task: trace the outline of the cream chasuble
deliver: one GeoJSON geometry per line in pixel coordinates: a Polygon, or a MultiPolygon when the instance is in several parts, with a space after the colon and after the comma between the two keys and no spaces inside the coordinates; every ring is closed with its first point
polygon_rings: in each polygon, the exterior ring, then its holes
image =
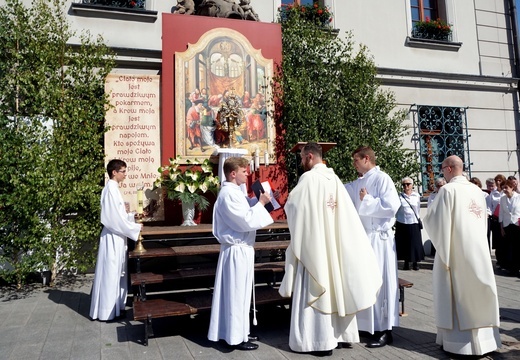
{"type": "Polygon", "coordinates": [[[291,192],[284,208],[287,216],[292,241],[286,252],[286,271],[279,291],[284,298],[293,295],[293,303],[290,336],[290,347],[295,351],[310,351],[329,350],[335,347],[339,341],[359,341],[355,319],[356,313],[373,305],[382,282],[375,256],[356,211],[343,185],[332,169],[328,168],[323,164],[318,164],[301,176],[297,186],[291,192]]]}
{"type": "Polygon", "coordinates": [[[447,351],[469,355],[480,355],[494,350],[501,344],[498,333],[499,319],[499,308],[494,274],[486,236],[487,222],[486,203],[481,190],[462,176],[457,176],[441,188],[424,219],[424,224],[433,244],[437,250],[433,270],[434,307],[438,332],[437,342],[447,351]]]}

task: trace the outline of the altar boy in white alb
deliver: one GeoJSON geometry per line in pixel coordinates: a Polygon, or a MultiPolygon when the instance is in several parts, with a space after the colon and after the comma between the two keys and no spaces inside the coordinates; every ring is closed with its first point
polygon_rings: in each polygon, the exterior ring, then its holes
{"type": "Polygon", "coordinates": [[[104,226],[101,233],[91,298],[90,316],[93,320],[97,319],[105,321],[113,319],[120,316],[125,307],[127,292],[127,270],[126,259],[127,237],[137,241],[142,225],[134,222],[134,213],[127,213],[123,199],[119,190],[119,185],[126,177],[126,163],[121,160],[115,159],[108,162],[107,169],[110,178],[101,194],[101,222],[104,226]]]}
{"type": "Polygon", "coordinates": [[[499,309],[495,279],[486,235],[487,223],[486,202],[480,189],[462,176],[463,164],[460,158],[454,155],[445,159],[442,165],[442,171],[448,183],[442,187],[430,207],[424,220],[424,225],[436,250],[436,254],[433,271],[434,310],[437,328],[437,342],[447,352],[465,355],[482,355],[495,350],[501,346],[499,331],[499,309]]]}
{"type": "Polygon", "coordinates": [[[372,348],[382,347],[392,343],[393,339],[392,331],[393,327],[399,326],[399,303],[396,249],[392,227],[395,222],[395,215],[401,205],[397,191],[391,177],[376,167],[376,157],[372,148],[367,146],[360,146],[352,154],[353,164],[357,172],[363,175],[353,182],[345,185],[348,192],[359,214],[361,221],[378,260],[378,267],[383,283],[374,306],[361,312],[357,316],[359,330],[373,334],[373,338],[366,346],[372,348]]]}
{"type": "Polygon", "coordinates": [[[241,350],[254,350],[258,348],[257,344],[251,343],[256,339],[249,335],[250,322],[249,318],[254,270],[254,262],[255,252],[253,247],[256,237],[256,230],[273,223],[273,219],[264,206],[271,201],[271,197],[266,193],[260,194],[259,200],[246,197],[240,186],[247,181],[247,167],[249,163],[246,158],[236,157],[230,157],[224,163],[223,168],[226,179],[223,183],[214,207],[213,216],[213,233],[221,245],[219,257],[217,265],[208,338],[212,341],[225,340],[229,346],[241,350]]]}

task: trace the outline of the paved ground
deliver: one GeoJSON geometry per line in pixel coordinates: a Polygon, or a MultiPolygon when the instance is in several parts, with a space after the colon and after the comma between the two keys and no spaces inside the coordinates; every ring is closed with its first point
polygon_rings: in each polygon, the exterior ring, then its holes
{"type": "MultiPolygon", "coordinates": [[[[150,339],[149,346],[143,346],[144,326],[141,322],[130,321],[133,312],[129,306],[126,320],[108,323],[91,321],[88,316],[90,303],[89,294],[93,276],[89,274],[60,280],[56,287],[52,288],[37,284],[19,292],[6,288],[0,288],[0,359],[191,359],[203,360],[228,359],[251,359],[266,360],[289,359],[313,359],[313,356],[292,353],[288,347],[288,326],[291,313],[285,309],[270,307],[259,308],[258,326],[252,331],[260,336],[259,349],[251,352],[232,351],[219,344],[209,342],[206,338],[208,314],[189,318],[154,319],[155,338],[150,339]]],[[[394,329],[394,344],[380,349],[368,349],[363,342],[350,349],[337,349],[329,359],[448,359],[455,358],[444,352],[435,343],[435,332],[432,303],[431,263],[423,263],[419,271],[399,271],[399,276],[414,283],[413,288],[406,290],[405,310],[409,315],[401,318],[401,327],[394,329]]],[[[520,359],[520,278],[510,277],[497,270],[496,277],[498,288],[501,318],[500,330],[503,346],[499,351],[489,354],[483,359],[520,359]]]]}

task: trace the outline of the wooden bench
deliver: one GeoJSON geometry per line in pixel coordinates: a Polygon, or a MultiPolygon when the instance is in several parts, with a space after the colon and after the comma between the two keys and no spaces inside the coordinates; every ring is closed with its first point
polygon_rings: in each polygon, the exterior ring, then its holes
{"type": "Polygon", "coordinates": [[[401,303],[401,309],[400,316],[406,316],[409,315],[405,313],[404,303],[405,301],[405,288],[411,288],[414,284],[406,280],[400,278],[398,279],[399,283],[399,289],[400,295],[399,300],[401,303]]]}
{"type": "MultiPolygon", "coordinates": [[[[149,337],[154,336],[152,324],[152,319],[166,317],[190,315],[208,311],[211,309],[213,295],[212,290],[202,290],[198,291],[183,292],[176,294],[171,294],[170,297],[161,297],[161,298],[135,302],[133,308],[134,320],[145,321],[145,332],[144,345],[147,346],[149,337]]],[[[272,304],[274,305],[278,304],[282,305],[290,303],[290,298],[284,298],[279,295],[277,287],[265,286],[255,286],[255,301],[256,305],[272,304]]]]}
{"type": "MultiPolygon", "coordinates": [[[[133,314],[134,320],[145,322],[145,338],[144,345],[148,344],[149,337],[153,336],[152,319],[157,318],[196,314],[211,309],[213,279],[216,271],[216,257],[219,253],[221,246],[212,235],[212,224],[202,224],[195,227],[144,227],[142,233],[146,251],[141,253],[134,251],[129,252],[129,258],[135,260],[135,272],[130,274],[130,282],[134,291],[133,314]],[[158,259],[170,257],[175,258],[165,271],[153,271],[162,264],[157,263],[158,259]],[[168,286],[168,291],[147,294],[147,285],[168,286]],[[149,271],[143,271],[143,265],[148,264],[149,271]],[[194,290],[202,281],[201,289],[194,290]]],[[[255,300],[257,305],[288,303],[291,299],[285,299],[280,296],[276,287],[277,277],[283,274],[285,264],[283,260],[283,252],[290,244],[287,222],[276,222],[258,231],[254,248],[259,262],[255,263],[255,275],[261,275],[264,285],[256,284],[255,300]]]]}
{"type": "MultiPolygon", "coordinates": [[[[139,291],[134,293],[136,301],[146,301],[146,285],[153,284],[161,284],[170,281],[175,281],[186,280],[205,277],[215,277],[216,267],[214,264],[213,266],[194,268],[185,268],[159,273],[150,272],[138,273],[134,273],[130,275],[131,281],[131,285],[139,291]]],[[[260,273],[264,272],[273,274],[272,280],[267,284],[273,286],[276,284],[276,279],[275,275],[283,273],[285,269],[285,262],[270,262],[266,263],[255,263],[255,273],[260,273]]]]}

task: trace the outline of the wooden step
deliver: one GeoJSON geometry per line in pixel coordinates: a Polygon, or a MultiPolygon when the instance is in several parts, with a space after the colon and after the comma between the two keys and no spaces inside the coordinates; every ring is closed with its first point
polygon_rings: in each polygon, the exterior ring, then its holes
{"type": "Polygon", "coordinates": [[[152,299],[154,300],[140,301],[133,302],[133,310],[134,320],[139,320],[143,321],[149,318],[156,318],[172,316],[178,316],[192,314],[198,312],[185,303],[163,299],[152,299]]]}
{"type": "MultiPolygon", "coordinates": [[[[186,256],[192,256],[214,254],[219,254],[221,245],[217,243],[217,244],[202,245],[180,246],[147,249],[145,253],[141,253],[134,251],[129,252],[129,258],[152,258],[163,257],[186,256]]],[[[291,240],[280,240],[276,241],[268,241],[256,242],[254,246],[255,250],[285,250],[289,245],[291,240]]]]}
{"type": "Polygon", "coordinates": [[[399,283],[399,288],[409,288],[413,287],[413,283],[408,281],[401,278],[398,279],[399,283]]]}
{"type": "MultiPolygon", "coordinates": [[[[186,268],[159,273],[150,272],[138,273],[131,273],[131,285],[135,286],[143,283],[148,284],[155,284],[162,283],[166,281],[187,279],[211,276],[215,276],[216,266],[210,266],[212,267],[190,268],[186,268]]],[[[270,262],[266,263],[255,263],[255,272],[269,272],[280,273],[284,272],[284,262],[270,262]]]]}
{"type": "MultiPolygon", "coordinates": [[[[134,320],[138,320],[143,321],[155,318],[188,315],[210,310],[212,302],[213,290],[207,290],[205,291],[189,291],[182,293],[173,294],[169,297],[163,297],[155,299],[151,299],[144,301],[134,301],[133,306],[134,320]]],[[[255,288],[255,295],[256,305],[275,304],[286,304],[290,302],[290,298],[282,298],[278,292],[278,289],[270,286],[259,286],[255,288]]]]}

